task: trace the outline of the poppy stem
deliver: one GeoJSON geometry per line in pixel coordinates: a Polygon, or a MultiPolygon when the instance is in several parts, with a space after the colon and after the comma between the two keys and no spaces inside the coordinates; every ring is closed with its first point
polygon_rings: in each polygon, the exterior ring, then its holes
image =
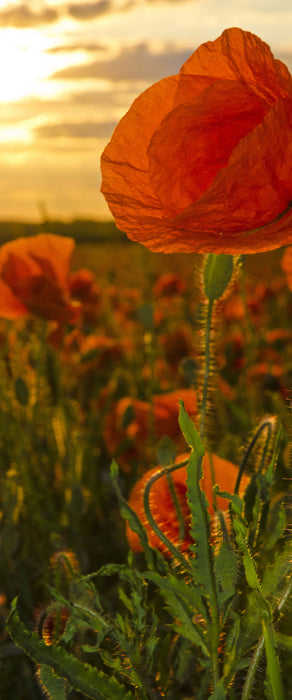
{"type": "Polygon", "coordinates": [[[173,557],[179,561],[184,570],[191,570],[190,566],[187,560],[180,551],[168,538],[160,528],[152,515],[150,505],[150,491],[153,484],[160,478],[169,474],[182,466],[188,462],[188,460],[184,460],[183,462],[169,466],[151,476],[146,484],[143,497],[144,503],[144,508],[147,519],[151,527],[157,536],[171,553],[173,557]]]}
{"type": "Polygon", "coordinates": [[[167,480],[169,488],[175,509],[178,520],[179,526],[179,539],[181,542],[184,538],[185,532],[185,528],[183,516],[179,501],[175,487],[172,478],[171,473],[167,473],[167,480]]]}
{"type": "MultiPolygon", "coordinates": [[[[266,446],[264,451],[264,455],[266,455],[268,444],[270,440],[272,432],[273,423],[272,419],[268,419],[263,421],[256,432],[251,441],[243,457],[239,470],[234,490],[234,494],[238,494],[241,480],[243,474],[249,458],[252,451],[257,441],[261,435],[266,428],[268,433],[266,446]]],[[[263,465],[261,461],[260,470],[261,471],[263,465]]]]}
{"type": "Polygon", "coordinates": [[[211,335],[212,323],[213,301],[212,299],[209,299],[206,319],[205,334],[205,347],[204,360],[205,364],[204,369],[204,378],[202,394],[201,412],[200,423],[200,437],[203,438],[205,429],[205,425],[207,409],[208,392],[209,384],[209,379],[211,364],[211,335]]]}

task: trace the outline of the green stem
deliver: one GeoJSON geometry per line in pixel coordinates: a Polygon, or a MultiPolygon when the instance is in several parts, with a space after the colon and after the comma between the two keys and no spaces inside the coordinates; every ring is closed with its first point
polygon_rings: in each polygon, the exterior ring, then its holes
{"type": "MultiPolygon", "coordinates": [[[[250,700],[252,692],[252,688],[255,675],[263,650],[265,644],[265,640],[264,627],[263,632],[262,636],[261,636],[250,663],[247,674],[242,693],[241,700],[250,700]]],[[[291,591],[292,585],[292,577],[282,595],[280,600],[273,613],[273,616],[277,618],[277,616],[282,610],[285,604],[290,598],[291,591]]],[[[279,700],[283,699],[283,694],[275,697],[275,700],[279,700]]],[[[282,685],[280,680],[280,688],[282,693],[282,685]]]]}
{"type": "MultiPolygon", "coordinates": [[[[267,420],[262,422],[260,426],[251,441],[245,453],[240,466],[235,486],[234,493],[237,494],[239,490],[241,479],[251,453],[254,447],[262,432],[267,428],[268,432],[267,442],[267,446],[272,433],[272,420],[267,420]]],[[[261,467],[263,466],[261,463],[261,467]]]]}
{"type": "Polygon", "coordinates": [[[167,480],[169,488],[175,509],[178,518],[179,528],[179,532],[178,536],[180,541],[184,540],[185,530],[185,525],[183,515],[179,501],[177,496],[177,492],[174,485],[171,473],[167,473],[167,480]]]}
{"type": "Polygon", "coordinates": [[[205,334],[205,353],[204,358],[205,362],[204,373],[204,378],[202,394],[201,412],[200,425],[200,437],[203,438],[205,429],[205,425],[207,406],[208,393],[209,383],[209,379],[211,363],[211,335],[212,323],[213,301],[212,299],[209,299],[206,319],[205,334]]]}
{"type": "Polygon", "coordinates": [[[184,570],[192,571],[189,563],[179,550],[167,537],[160,528],[152,515],[149,501],[150,499],[150,491],[153,484],[160,478],[170,473],[187,464],[188,464],[188,458],[181,463],[169,466],[154,474],[148,481],[145,487],[143,499],[145,513],[150,526],[154,532],[167,548],[171,552],[172,556],[178,560],[182,566],[184,570]]]}
{"type": "Polygon", "coordinates": [[[252,687],[255,675],[260,659],[262,655],[264,644],[264,636],[262,635],[259,641],[252,658],[249,665],[242,693],[241,700],[250,700],[252,691],[252,687]]]}
{"type": "Polygon", "coordinates": [[[284,592],[281,597],[281,598],[277,606],[275,611],[276,613],[280,613],[285,604],[290,597],[292,586],[292,577],[290,577],[288,584],[284,592]]]}
{"type": "Polygon", "coordinates": [[[267,667],[268,675],[275,700],[284,700],[284,696],[283,689],[280,672],[279,661],[275,648],[274,643],[274,637],[273,628],[271,624],[267,624],[262,620],[263,633],[267,663],[267,667]]]}

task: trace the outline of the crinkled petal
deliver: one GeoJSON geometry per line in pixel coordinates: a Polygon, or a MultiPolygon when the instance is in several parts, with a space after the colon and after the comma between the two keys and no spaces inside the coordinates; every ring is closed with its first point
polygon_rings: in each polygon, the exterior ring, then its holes
{"type": "MultiPolygon", "coordinates": [[[[157,83],[139,97],[119,124],[102,157],[103,191],[119,228],[124,230],[131,239],[138,241],[154,251],[169,252],[253,253],[273,249],[292,241],[291,145],[292,79],[286,67],[274,58],[268,46],[253,34],[234,28],[225,31],[219,39],[202,45],[184,65],[179,76],[173,76],[157,83]],[[195,136],[192,142],[192,154],[187,149],[188,136],[193,127],[191,115],[186,114],[193,109],[193,101],[203,102],[202,95],[210,90],[219,95],[221,85],[235,82],[253,93],[252,102],[259,97],[259,104],[269,105],[270,110],[263,118],[262,123],[251,122],[251,133],[238,130],[236,143],[234,126],[229,115],[230,134],[226,134],[226,152],[218,140],[211,155],[215,163],[208,162],[209,144],[205,144],[198,157],[199,169],[202,169],[202,189],[198,177],[192,178],[192,159],[195,146],[195,136]],[[163,119],[172,127],[172,138],[163,135],[163,119]],[[147,152],[149,146],[150,176],[147,152]],[[153,152],[156,138],[157,154],[153,152]]],[[[212,114],[217,111],[214,103],[212,114]]]]}
{"type": "Polygon", "coordinates": [[[149,181],[147,148],[153,132],[159,125],[164,116],[172,109],[179,78],[178,76],[172,76],[158,82],[149,88],[136,99],[127,113],[121,120],[115,130],[110,142],[105,149],[101,158],[101,168],[103,177],[101,190],[105,196],[110,208],[119,224],[123,225],[124,220],[128,218],[134,222],[137,206],[142,217],[150,214],[159,212],[160,206],[158,201],[153,192],[149,181]]]}
{"type": "Polygon", "coordinates": [[[219,245],[219,252],[237,252],[239,248],[244,252],[257,252],[271,249],[292,241],[292,213],[291,209],[292,197],[292,102],[288,99],[278,101],[270,110],[262,122],[252,132],[242,139],[232,153],[228,165],[219,172],[212,185],[197,202],[192,205],[175,220],[179,231],[183,251],[196,250],[195,238],[201,239],[207,233],[214,234],[213,251],[219,245]]]}
{"type": "Polygon", "coordinates": [[[280,61],[275,59],[268,45],[253,34],[235,27],[226,29],[215,41],[210,41],[202,44],[182,66],[181,73],[224,79],[234,80],[248,84],[258,95],[272,102],[281,97],[285,97],[288,92],[292,97],[292,78],[286,66],[280,61]]]}
{"type": "Polygon", "coordinates": [[[214,83],[190,102],[181,105],[167,115],[153,135],[148,149],[149,163],[149,176],[155,192],[167,216],[174,216],[197,200],[211,184],[219,171],[226,166],[233,150],[240,140],[262,121],[269,106],[246,86],[230,81],[222,81],[214,83]]]}

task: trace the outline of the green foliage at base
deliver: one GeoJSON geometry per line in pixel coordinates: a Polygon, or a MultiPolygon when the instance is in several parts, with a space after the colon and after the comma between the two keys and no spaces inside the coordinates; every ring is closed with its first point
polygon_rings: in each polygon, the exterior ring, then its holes
{"type": "MultiPolygon", "coordinates": [[[[48,645],[34,633],[28,631],[19,616],[15,600],[6,626],[12,638],[41,668],[41,680],[50,697],[56,700],[63,698],[65,690],[60,678],[89,698],[136,698],[142,700],[164,697],[171,699],[195,697],[199,700],[247,700],[251,697],[284,700],[289,690],[289,679],[282,676],[282,649],[291,650],[291,637],[282,631],[283,614],[291,614],[291,539],[281,532],[272,547],[269,536],[269,519],[273,508],[272,489],[278,454],[280,433],[273,438],[274,446],[272,453],[261,447],[268,459],[261,461],[254,489],[248,489],[244,501],[236,494],[218,493],[230,500],[229,526],[220,529],[220,516],[215,541],[211,539],[207,500],[200,487],[201,463],[204,447],[182,404],[180,414],[180,424],[192,451],[188,469],[189,502],[192,514],[193,551],[186,557],[186,567],[174,559],[165,560],[148,545],[145,530],[119,493],[117,469],[113,467],[112,476],[118,492],[123,515],[132,523],[145,546],[145,570],[130,554],[127,565],[110,564],[87,576],[72,573],[68,600],[60,591],[52,591],[57,604],[68,605],[69,615],[65,629],[57,644],[48,645]],[[99,592],[100,581],[105,578],[117,580],[118,600],[115,611],[109,611],[99,592]],[[256,524],[260,519],[261,527],[254,536],[256,524]]],[[[284,508],[278,508],[278,520],[283,519],[284,508]]]]}

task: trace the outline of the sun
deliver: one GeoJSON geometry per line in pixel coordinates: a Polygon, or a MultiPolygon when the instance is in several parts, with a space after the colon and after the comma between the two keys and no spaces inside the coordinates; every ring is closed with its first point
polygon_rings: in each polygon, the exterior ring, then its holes
{"type": "Polygon", "coordinates": [[[0,30],[0,63],[1,67],[0,82],[0,101],[5,102],[16,101],[27,96],[40,96],[44,90],[45,79],[49,77],[51,70],[50,56],[46,52],[46,41],[41,32],[33,29],[22,29],[6,28],[0,30]]]}

